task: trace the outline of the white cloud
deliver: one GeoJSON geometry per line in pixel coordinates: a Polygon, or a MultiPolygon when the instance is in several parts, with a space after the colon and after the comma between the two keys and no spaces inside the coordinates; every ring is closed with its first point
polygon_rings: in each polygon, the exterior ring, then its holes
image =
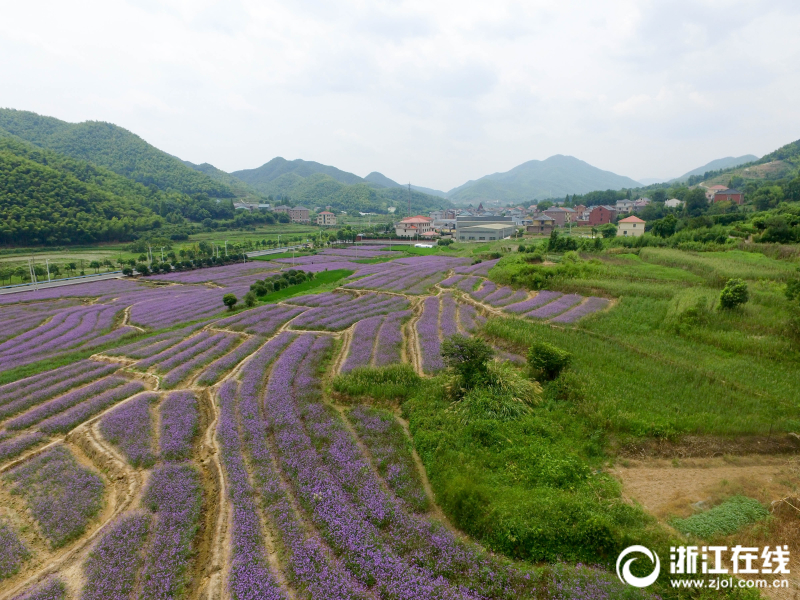
{"type": "Polygon", "coordinates": [[[0,104],[72,120],[101,119],[123,125],[164,150],[195,162],[209,162],[227,170],[257,166],[277,155],[321,161],[363,175],[375,169],[394,179],[447,189],[477,177],[557,153],[572,154],[599,167],[634,177],[683,172],[720,156],[769,151],[800,136],[800,38],[800,5],[794,0],[588,0],[478,1],[166,0],[33,0],[6,5],[0,25],[0,104]]]}

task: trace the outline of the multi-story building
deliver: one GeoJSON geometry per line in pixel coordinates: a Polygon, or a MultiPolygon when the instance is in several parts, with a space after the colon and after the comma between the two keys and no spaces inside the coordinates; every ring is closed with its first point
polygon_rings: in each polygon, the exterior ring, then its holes
{"type": "Polygon", "coordinates": [[[554,227],[554,219],[544,214],[536,216],[532,219],[532,223],[526,227],[527,233],[546,235],[550,235],[554,227]]]}
{"type": "Polygon", "coordinates": [[[406,217],[396,224],[395,229],[396,236],[401,237],[406,237],[410,238],[419,237],[431,231],[433,221],[431,218],[420,215],[410,217],[406,217]]]}
{"type": "Polygon", "coordinates": [[[735,189],[724,189],[715,193],[713,197],[713,202],[728,201],[733,202],[739,205],[743,204],[743,193],[735,189]]]}
{"type": "Polygon", "coordinates": [[[618,222],[617,236],[632,237],[638,237],[644,234],[646,222],[639,218],[633,215],[623,219],[618,222]]]}
{"type": "Polygon", "coordinates": [[[300,206],[289,209],[288,214],[292,222],[299,223],[310,223],[309,209],[300,206]]]}
{"type": "Polygon", "coordinates": [[[323,211],[317,214],[316,221],[317,225],[324,226],[336,226],[337,222],[336,216],[331,212],[327,211],[323,211]]]}
{"type": "Polygon", "coordinates": [[[596,226],[612,222],[616,216],[617,212],[615,208],[607,205],[599,205],[591,208],[588,217],[588,226],[596,226]]]}

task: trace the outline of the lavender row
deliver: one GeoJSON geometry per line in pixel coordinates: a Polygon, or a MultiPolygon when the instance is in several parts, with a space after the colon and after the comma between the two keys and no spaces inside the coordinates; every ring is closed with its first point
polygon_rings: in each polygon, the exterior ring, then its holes
{"type": "Polygon", "coordinates": [[[211,363],[206,369],[201,372],[196,381],[196,385],[210,386],[217,382],[222,376],[228,372],[248,356],[258,349],[264,342],[263,338],[257,337],[252,337],[241,344],[235,350],[211,363]]]}
{"type": "Polygon", "coordinates": [[[83,534],[89,522],[101,510],[104,486],[101,478],[96,474],[78,465],[71,453],[65,447],[58,445],[45,451],[6,473],[3,478],[11,485],[11,492],[20,494],[25,500],[33,517],[38,521],[42,532],[56,549],[83,534]]]}
{"type": "Polygon", "coordinates": [[[144,386],[138,382],[131,382],[102,394],[92,399],[84,402],[62,413],[49,418],[41,423],[38,428],[46,433],[65,433],[103,410],[120,401],[144,390],[144,386]]]}
{"type": "Polygon", "coordinates": [[[439,298],[435,297],[429,297],[424,302],[423,309],[423,313],[416,326],[417,330],[417,335],[422,354],[422,362],[423,370],[428,373],[434,372],[440,370],[444,367],[440,354],[439,321],[439,298]]]}
{"type": "Polygon", "coordinates": [[[140,289],[144,287],[134,281],[126,279],[111,279],[113,280],[95,281],[73,285],[22,292],[0,296],[0,304],[5,304],[52,299],[59,299],[73,297],[97,297],[105,294],[118,295],[140,289]]]}
{"type": "Polygon", "coordinates": [[[185,322],[206,319],[223,311],[222,297],[229,292],[241,297],[249,290],[245,286],[218,289],[198,288],[180,295],[180,301],[176,301],[175,295],[168,292],[164,294],[163,298],[145,301],[134,305],[131,311],[131,320],[141,325],[162,328],[185,322]]]}
{"type": "Polygon", "coordinates": [[[535,310],[523,315],[528,318],[537,318],[544,319],[552,317],[561,313],[582,301],[582,297],[575,294],[565,295],[535,310]]]}
{"type": "MultiPolygon", "coordinates": [[[[304,591],[303,597],[313,599],[347,598],[360,600],[365,598],[365,586],[349,573],[344,565],[324,543],[313,529],[308,528],[297,513],[290,499],[291,493],[287,484],[276,471],[275,455],[263,432],[271,429],[261,416],[259,409],[260,400],[264,396],[263,383],[266,367],[265,360],[254,360],[245,372],[241,390],[239,408],[242,424],[240,437],[247,442],[240,444],[246,451],[253,473],[254,487],[258,492],[267,517],[279,535],[290,580],[297,589],[304,591]]],[[[276,377],[284,381],[290,379],[300,360],[312,350],[313,336],[302,336],[293,343],[275,364],[274,373],[270,378],[268,396],[281,392],[283,388],[275,389],[272,384],[276,377]]],[[[326,338],[321,343],[329,343],[326,338]]]]}
{"type": "Polygon", "coordinates": [[[484,296],[483,301],[487,304],[494,306],[498,306],[502,304],[503,301],[514,294],[514,290],[512,288],[505,286],[497,287],[494,292],[484,296]]]}
{"type": "Polygon", "coordinates": [[[604,309],[608,306],[610,301],[608,299],[596,297],[589,297],[581,304],[573,308],[554,318],[551,322],[566,323],[572,323],[585,316],[604,309]]]}
{"type": "Polygon", "coordinates": [[[51,576],[42,583],[35,586],[19,595],[15,596],[12,600],[66,600],[67,596],[66,587],[61,579],[51,576]]]}
{"type": "Polygon", "coordinates": [[[354,297],[349,294],[329,292],[321,294],[308,295],[291,298],[286,301],[287,303],[310,307],[331,307],[351,301],[354,297]]]}
{"type": "Polygon", "coordinates": [[[18,456],[27,450],[39,444],[45,440],[46,436],[40,432],[31,432],[0,442],[0,461],[4,461],[18,456]]]}
{"type": "Polygon", "coordinates": [[[194,355],[197,345],[203,343],[211,337],[211,332],[206,331],[202,331],[196,335],[190,337],[175,345],[173,345],[136,363],[136,368],[145,370],[154,365],[160,364],[177,356],[177,363],[194,355]]]}
{"type": "Polygon", "coordinates": [[[147,549],[142,572],[142,582],[139,596],[141,600],[158,600],[183,597],[188,586],[192,554],[192,541],[199,522],[202,503],[202,493],[199,474],[194,467],[184,464],[168,464],[154,469],[142,500],[143,505],[155,514],[155,521],[152,530],[152,539],[147,549]]]}
{"type": "Polygon", "coordinates": [[[560,292],[545,291],[537,292],[537,295],[530,299],[517,303],[505,306],[504,310],[512,313],[519,314],[529,312],[534,309],[550,302],[562,296],[560,292]]]}
{"type": "Polygon", "coordinates": [[[458,310],[460,328],[467,333],[471,333],[485,322],[485,319],[482,315],[478,314],[474,306],[465,304],[460,304],[458,310]]]}
{"type": "Polygon", "coordinates": [[[49,386],[56,385],[75,377],[79,376],[87,371],[95,368],[102,363],[87,360],[83,360],[72,364],[48,371],[4,385],[0,387],[0,407],[24,395],[31,393],[32,387],[39,391],[49,386]]]}
{"type": "Polygon", "coordinates": [[[143,564],[143,552],[151,522],[151,516],[141,512],[136,512],[124,516],[111,526],[109,530],[93,549],[83,566],[83,570],[86,582],[81,593],[81,600],[129,600],[133,595],[136,577],[143,564]]]}
{"type": "Polygon", "coordinates": [[[149,405],[158,397],[153,395],[142,395],[129,401],[105,415],[100,421],[100,430],[104,438],[119,448],[130,464],[135,467],[151,467],[155,461],[155,455],[153,451],[153,423],[149,405]]]}
{"type": "Polygon", "coordinates": [[[413,458],[410,441],[396,419],[388,412],[364,406],[360,406],[348,411],[348,417],[373,458],[378,470],[394,493],[408,504],[414,511],[423,512],[427,510],[430,503],[424,488],[413,458]]]}
{"type": "Polygon", "coordinates": [[[117,348],[106,351],[105,354],[112,356],[125,356],[136,359],[143,359],[151,357],[160,352],[174,345],[192,334],[196,330],[205,326],[205,323],[197,323],[190,326],[177,330],[167,332],[154,336],[117,348]]]}
{"type": "Polygon", "coordinates": [[[443,338],[448,338],[458,333],[457,312],[457,305],[452,295],[448,294],[441,297],[441,305],[442,307],[440,319],[440,327],[443,338]]]}
{"type": "Polygon", "coordinates": [[[192,441],[197,434],[199,417],[197,400],[193,393],[186,391],[172,392],[160,406],[161,421],[160,434],[160,454],[164,460],[175,461],[190,459],[192,448],[192,441]]]}
{"type": "Polygon", "coordinates": [[[361,320],[356,325],[353,331],[353,337],[350,346],[347,358],[342,368],[342,372],[348,372],[354,368],[360,366],[368,365],[371,360],[373,352],[373,348],[377,334],[383,320],[382,316],[377,316],[361,320]]]}
{"type": "Polygon", "coordinates": [[[484,281],[482,286],[479,289],[472,292],[471,295],[474,299],[481,301],[489,295],[495,292],[496,286],[493,282],[489,281],[484,281]]]}
{"type": "Polygon", "coordinates": [[[455,270],[456,273],[467,274],[482,276],[488,276],[488,272],[492,267],[496,265],[499,259],[484,261],[468,266],[457,267],[455,270]]]}
{"type": "Polygon", "coordinates": [[[18,572],[21,566],[30,555],[30,553],[27,548],[19,538],[16,532],[8,525],[0,521],[0,581],[18,572]]]}
{"type": "Polygon", "coordinates": [[[456,274],[456,275],[451,276],[441,282],[440,285],[442,287],[452,287],[464,278],[463,275],[456,274]]]}
{"type": "Polygon", "coordinates": [[[292,325],[299,329],[317,329],[338,330],[343,329],[362,319],[406,309],[409,303],[405,298],[398,296],[378,295],[366,295],[329,309],[324,307],[313,308],[296,318],[292,325]]]}
{"type": "Polygon", "coordinates": [[[5,398],[6,402],[0,407],[0,418],[4,418],[41,403],[75,387],[79,386],[105,376],[115,371],[119,366],[89,361],[81,361],[75,364],[73,369],[59,369],[60,373],[52,378],[31,382],[27,385],[19,387],[17,391],[8,394],[5,398]]]}
{"type": "Polygon", "coordinates": [[[233,346],[239,342],[239,337],[222,335],[217,338],[216,344],[196,355],[191,359],[175,367],[163,376],[161,384],[164,389],[173,388],[195,371],[229,352],[233,346]]]}
{"type": "Polygon", "coordinates": [[[467,293],[472,294],[474,288],[477,283],[481,282],[481,278],[469,276],[461,280],[457,284],[457,288],[462,291],[467,293]]]}
{"type": "Polygon", "coordinates": [[[285,323],[305,310],[299,307],[279,305],[266,305],[257,308],[245,311],[238,315],[216,322],[217,327],[266,336],[270,336],[285,323]]]}
{"type": "Polygon", "coordinates": [[[219,389],[220,414],[217,435],[220,445],[222,463],[226,472],[227,490],[232,506],[232,520],[230,570],[227,578],[230,596],[237,599],[286,600],[287,596],[281,590],[269,568],[265,553],[265,545],[258,510],[254,499],[255,495],[250,481],[242,452],[242,445],[237,427],[234,402],[237,391],[236,381],[228,380],[219,389]]]}
{"type": "MultiPolygon", "coordinates": [[[[127,381],[123,378],[111,376],[99,380],[87,386],[76,389],[64,395],[51,400],[7,422],[6,427],[13,430],[26,428],[42,421],[48,417],[68,409],[97,395],[121,386],[127,381]]],[[[17,402],[5,408],[13,408],[17,402]]]]}
{"type": "Polygon", "coordinates": [[[403,342],[402,328],[403,322],[412,315],[411,311],[406,311],[393,312],[392,314],[386,316],[381,326],[378,334],[377,347],[375,358],[375,366],[383,366],[393,363],[400,362],[403,342]]]}

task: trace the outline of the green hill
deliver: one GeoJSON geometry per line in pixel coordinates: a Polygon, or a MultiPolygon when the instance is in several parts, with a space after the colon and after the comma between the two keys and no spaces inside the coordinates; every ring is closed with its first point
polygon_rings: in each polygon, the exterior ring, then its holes
{"type": "Polygon", "coordinates": [[[255,169],[242,170],[233,172],[233,176],[250,185],[261,192],[265,192],[270,189],[269,183],[285,175],[290,174],[305,178],[316,174],[324,174],[339,182],[346,184],[361,183],[365,180],[354,174],[343,171],[337,168],[312,161],[307,161],[299,159],[289,161],[281,157],[276,157],[267,163],[255,169]]]}
{"type": "Polygon", "coordinates": [[[462,203],[492,200],[499,200],[504,203],[520,203],[529,202],[535,199],[561,197],[567,194],[580,194],[600,189],[638,188],[641,184],[632,179],[599,169],[571,156],[555,155],[543,161],[531,160],[503,173],[495,173],[467,183],[447,192],[447,198],[454,202],[462,203]]]}
{"type": "Polygon", "coordinates": [[[203,173],[212,179],[229,187],[235,193],[237,197],[244,199],[260,200],[264,198],[256,189],[230,174],[208,163],[199,164],[199,165],[186,161],[181,161],[182,163],[196,171],[203,173]]]}
{"type": "Polygon", "coordinates": [[[738,166],[759,160],[757,156],[753,155],[745,155],[740,157],[728,157],[714,160],[701,167],[692,170],[681,176],[668,181],[668,183],[686,182],[692,176],[704,175],[706,172],[711,171],[738,167],[738,166]]]}
{"type": "Polygon", "coordinates": [[[159,198],[144,187],[104,169],[33,146],[7,136],[0,136],[0,243],[25,245],[38,244],[69,244],[132,239],[137,233],[159,228],[164,221],[147,205],[157,205],[159,198]]]}
{"type": "Polygon", "coordinates": [[[31,112],[0,108],[0,129],[41,147],[103,167],[147,186],[154,186],[164,191],[176,191],[191,195],[202,194],[217,198],[230,198],[237,195],[229,186],[187,166],[178,159],[152,146],[136,135],[118,126],[104,122],[90,121],[74,124],[31,112]]]}

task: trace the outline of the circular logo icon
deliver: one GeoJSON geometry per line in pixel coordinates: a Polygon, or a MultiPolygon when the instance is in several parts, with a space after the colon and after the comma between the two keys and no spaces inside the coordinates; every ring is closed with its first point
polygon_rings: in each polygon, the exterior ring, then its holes
{"type": "Polygon", "coordinates": [[[617,560],[616,565],[616,571],[619,578],[622,582],[638,588],[644,588],[654,583],[660,574],[660,564],[659,557],[646,547],[639,545],[634,545],[628,547],[622,551],[617,560]],[[637,577],[630,572],[631,564],[640,557],[629,558],[624,564],[620,572],[620,566],[624,558],[633,553],[641,553],[648,557],[655,566],[651,574],[644,577],[637,577]]]}

